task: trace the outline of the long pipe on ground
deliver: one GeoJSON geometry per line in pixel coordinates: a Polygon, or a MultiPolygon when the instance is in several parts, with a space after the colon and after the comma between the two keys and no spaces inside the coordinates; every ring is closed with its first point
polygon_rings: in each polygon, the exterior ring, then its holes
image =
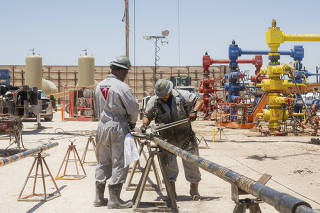
{"type": "Polygon", "coordinates": [[[184,160],[197,166],[209,172],[230,183],[236,185],[240,189],[244,191],[249,194],[251,194],[274,207],[277,211],[284,213],[315,213],[307,202],[294,197],[288,194],[279,192],[271,188],[249,178],[231,170],[225,167],[219,165],[213,162],[207,160],[199,156],[191,154],[191,153],[183,150],[165,141],[155,137],[151,139],[155,143],[160,147],[180,157],[184,160]]]}
{"type": "Polygon", "coordinates": [[[20,160],[24,158],[41,152],[52,148],[59,145],[58,141],[53,143],[45,144],[36,148],[32,149],[19,153],[16,154],[5,158],[0,159],[0,167],[7,165],[16,161],[20,160]]]}

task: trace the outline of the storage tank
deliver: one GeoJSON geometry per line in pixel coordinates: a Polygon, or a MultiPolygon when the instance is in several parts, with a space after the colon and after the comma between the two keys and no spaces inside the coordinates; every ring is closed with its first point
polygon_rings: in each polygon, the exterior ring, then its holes
{"type": "Polygon", "coordinates": [[[85,55],[81,56],[78,57],[78,82],[77,86],[80,87],[91,87],[95,85],[94,76],[94,71],[95,67],[94,62],[94,57],[92,56],[90,56],[85,53],[85,55]]]}
{"type": "Polygon", "coordinates": [[[36,88],[41,89],[42,87],[42,57],[39,55],[33,53],[33,54],[26,57],[26,66],[25,81],[25,85],[27,85],[31,88],[34,87],[38,87],[36,88]]]}
{"type": "Polygon", "coordinates": [[[58,89],[56,85],[51,81],[44,79],[42,79],[42,87],[41,89],[45,92],[47,96],[51,96],[50,95],[58,92],[58,89]]]}

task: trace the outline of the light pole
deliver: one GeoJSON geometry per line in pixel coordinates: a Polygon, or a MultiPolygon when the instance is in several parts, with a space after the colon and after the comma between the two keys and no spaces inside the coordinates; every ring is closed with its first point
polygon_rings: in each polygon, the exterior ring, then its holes
{"type": "Polygon", "coordinates": [[[160,59],[159,55],[160,49],[159,44],[158,46],[158,41],[161,41],[161,45],[168,44],[168,41],[162,40],[164,39],[169,35],[169,31],[167,30],[163,30],[165,31],[162,31],[161,35],[157,36],[151,36],[147,34],[144,37],[145,40],[149,40],[154,39],[154,70],[153,74],[154,84],[157,80],[156,78],[157,68],[157,64],[160,59]]]}

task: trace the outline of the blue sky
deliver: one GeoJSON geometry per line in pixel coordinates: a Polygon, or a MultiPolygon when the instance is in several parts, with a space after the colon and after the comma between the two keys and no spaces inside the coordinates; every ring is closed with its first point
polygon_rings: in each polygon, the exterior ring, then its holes
{"type": "MultiPolygon", "coordinates": [[[[0,26],[1,30],[0,43],[0,64],[24,64],[24,57],[30,53],[29,49],[35,48],[37,53],[43,56],[43,64],[48,65],[72,65],[77,64],[77,56],[81,54],[81,49],[85,49],[96,58],[96,65],[106,65],[115,57],[125,53],[125,43],[124,24],[122,20],[124,9],[124,0],[27,0],[1,0],[0,26]]],[[[180,0],[181,58],[181,65],[201,65],[202,56],[206,50],[213,58],[228,58],[228,46],[234,38],[242,49],[268,49],[265,40],[265,33],[274,17],[277,21],[279,26],[286,33],[320,33],[320,1],[312,0],[299,1],[295,0],[273,0],[263,1],[251,0],[233,1],[223,0],[180,0]]],[[[153,65],[153,42],[142,39],[145,33],[158,34],[166,28],[171,32],[168,37],[169,45],[161,47],[159,65],[179,65],[178,48],[178,0],[136,0],[136,61],[136,65],[153,65]]],[[[297,43],[305,46],[305,55],[304,64],[310,72],[314,72],[315,66],[320,64],[320,42],[288,42],[281,45],[281,49],[287,50],[297,43]]],[[[130,4],[131,32],[131,59],[133,62],[133,37],[134,33],[133,16],[133,0],[129,0],[130,4]]],[[[280,62],[286,63],[291,60],[284,56],[280,62]]],[[[253,69],[253,66],[242,66],[243,69],[253,69]]],[[[264,57],[264,64],[268,58],[264,57]]],[[[241,58],[251,58],[244,56],[241,58]]]]}

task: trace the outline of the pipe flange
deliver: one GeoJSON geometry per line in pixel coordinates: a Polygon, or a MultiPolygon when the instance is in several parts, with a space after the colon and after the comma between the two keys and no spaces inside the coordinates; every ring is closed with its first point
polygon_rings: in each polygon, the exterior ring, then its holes
{"type": "Polygon", "coordinates": [[[278,60],[279,62],[280,56],[281,55],[269,55],[268,57],[270,61],[270,63],[279,63],[278,60]]]}

